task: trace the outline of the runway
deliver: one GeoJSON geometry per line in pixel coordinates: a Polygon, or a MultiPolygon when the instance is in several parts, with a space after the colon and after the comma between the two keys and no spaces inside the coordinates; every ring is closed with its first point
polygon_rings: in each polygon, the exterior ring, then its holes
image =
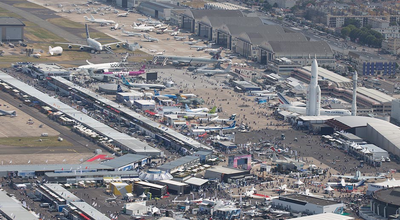
{"type": "MultiPolygon", "coordinates": [[[[10,11],[11,12],[15,13],[21,16],[27,20],[34,23],[43,28],[48,30],[49,31],[70,42],[78,43],[83,41],[83,39],[47,21],[29,12],[30,11],[20,9],[13,6],[0,1],[0,7],[10,11]]],[[[16,3],[15,1],[11,1],[12,3],[16,3]]],[[[52,12],[53,11],[46,9],[50,12],[52,12]]]]}

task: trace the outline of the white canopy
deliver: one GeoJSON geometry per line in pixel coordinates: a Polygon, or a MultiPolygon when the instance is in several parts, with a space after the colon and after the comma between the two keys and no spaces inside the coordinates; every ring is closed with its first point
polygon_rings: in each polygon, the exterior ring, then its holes
{"type": "Polygon", "coordinates": [[[333,191],[334,189],[329,185],[323,190],[328,191],[333,191]]]}

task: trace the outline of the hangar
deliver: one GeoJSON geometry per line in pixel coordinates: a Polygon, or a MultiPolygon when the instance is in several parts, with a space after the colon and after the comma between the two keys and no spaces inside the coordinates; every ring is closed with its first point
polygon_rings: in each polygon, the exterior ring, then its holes
{"type": "Polygon", "coordinates": [[[352,133],[371,143],[376,145],[381,148],[395,155],[400,155],[400,128],[390,122],[375,118],[360,116],[344,116],[342,117],[338,117],[327,121],[326,123],[337,130],[341,131],[341,130],[352,133]]]}
{"type": "Polygon", "coordinates": [[[25,24],[18,19],[17,18],[9,17],[0,17],[0,41],[23,41],[24,39],[24,28],[25,24]]]}
{"type": "Polygon", "coordinates": [[[185,10],[185,8],[181,6],[163,2],[141,2],[137,8],[137,10],[144,14],[160,20],[170,20],[171,16],[171,11],[174,10],[174,11],[178,10],[185,10]]]}

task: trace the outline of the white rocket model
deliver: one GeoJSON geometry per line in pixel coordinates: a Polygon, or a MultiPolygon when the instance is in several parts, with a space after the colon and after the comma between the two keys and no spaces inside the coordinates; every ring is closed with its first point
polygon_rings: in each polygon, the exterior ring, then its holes
{"type": "Polygon", "coordinates": [[[352,116],[356,116],[357,112],[357,104],[356,100],[357,90],[356,92],[357,88],[357,85],[358,75],[356,70],[353,75],[353,92],[352,109],[351,114],[352,116]]]}
{"type": "Polygon", "coordinates": [[[320,114],[321,91],[319,84],[318,83],[318,66],[317,61],[318,60],[314,59],[312,64],[311,71],[311,79],[310,84],[308,88],[308,92],[306,108],[306,115],[309,116],[319,116],[320,114]]]}

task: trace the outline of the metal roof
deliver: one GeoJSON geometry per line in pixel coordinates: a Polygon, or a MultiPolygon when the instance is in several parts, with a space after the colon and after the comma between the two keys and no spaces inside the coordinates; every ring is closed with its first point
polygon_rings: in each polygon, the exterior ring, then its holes
{"type": "MultiPolygon", "coordinates": [[[[279,201],[280,200],[286,201],[286,200],[283,199],[287,198],[303,202],[314,204],[320,206],[327,206],[331,205],[342,204],[341,202],[319,198],[311,196],[299,194],[287,194],[289,195],[284,195],[279,197],[279,201]]],[[[288,202],[290,203],[292,201],[287,201],[288,202]]],[[[344,207],[344,204],[343,205],[344,207]]]]}
{"type": "Polygon", "coordinates": [[[49,172],[45,173],[45,176],[52,177],[64,177],[89,176],[94,176],[92,175],[101,176],[105,176],[103,177],[112,176],[116,176],[133,175],[137,175],[139,174],[135,171],[98,171],[96,172],[85,172],[79,173],[81,172],[59,173],[55,173],[49,172]]]}
{"type": "Polygon", "coordinates": [[[212,17],[208,16],[203,19],[202,20],[212,27],[214,28],[219,27],[223,25],[232,24],[239,26],[249,26],[253,27],[256,26],[260,26],[263,24],[261,19],[258,17],[212,17]]]}
{"type": "Polygon", "coordinates": [[[392,102],[395,98],[392,97],[384,93],[374,89],[371,89],[363,87],[357,87],[357,93],[359,93],[372,99],[381,103],[392,102]]]}
{"type": "MultiPolygon", "coordinates": [[[[321,67],[318,67],[318,76],[320,77],[336,83],[351,83],[352,81],[351,79],[344,77],[334,72],[333,72],[321,67]]],[[[311,66],[305,66],[301,68],[311,73],[311,66]]]]}
{"type": "Polygon", "coordinates": [[[30,171],[46,171],[51,172],[65,170],[77,170],[81,169],[85,170],[86,166],[89,168],[86,170],[100,170],[111,169],[113,168],[104,165],[98,164],[26,164],[24,165],[4,165],[0,166],[0,172],[15,172],[30,171]]]}
{"type": "Polygon", "coordinates": [[[329,55],[327,56],[333,55],[333,52],[328,43],[324,41],[305,41],[300,43],[295,41],[268,41],[268,42],[271,46],[273,52],[278,53],[290,54],[294,55],[298,54],[307,55],[315,55],[319,56],[324,55],[329,55]]]}
{"type": "Polygon", "coordinates": [[[323,213],[321,214],[315,214],[313,215],[296,218],[292,218],[298,220],[322,220],[320,219],[327,220],[354,220],[354,217],[346,216],[338,214],[332,213],[323,213]]]}
{"type": "Polygon", "coordinates": [[[139,6],[140,7],[146,7],[155,10],[159,11],[163,11],[165,9],[185,9],[184,7],[168,3],[160,2],[150,2],[146,1],[148,2],[141,2],[139,6]]]}
{"type": "Polygon", "coordinates": [[[61,77],[51,77],[57,80],[62,83],[87,95],[94,99],[98,100],[98,101],[110,106],[132,117],[139,121],[152,127],[160,133],[160,134],[169,135],[169,137],[173,137],[179,141],[183,142],[183,143],[188,145],[197,149],[201,149],[202,148],[207,150],[211,150],[213,149],[198,142],[193,139],[186,136],[178,132],[163,125],[153,121],[146,117],[142,115],[137,113],[129,108],[128,108],[99,95],[96,93],[84,88],[80,87],[73,83],[61,77]]]}
{"type": "Polygon", "coordinates": [[[127,154],[120,157],[110,160],[103,162],[102,165],[104,165],[115,168],[119,168],[124,166],[127,165],[138,162],[141,162],[142,160],[147,158],[146,156],[133,154],[127,154]]]}
{"type": "MultiPolygon", "coordinates": [[[[359,145],[362,147],[366,149],[367,149],[373,153],[387,153],[387,151],[373,144],[366,144],[364,145],[359,145]]],[[[397,136],[399,135],[397,134],[396,134],[397,136]]]]}
{"type": "Polygon", "coordinates": [[[360,116],[344,116],[340,117],[337,117],[333,119],[351,128],[362,127],[372,123],[376,124],[380,124],[388,126],[392,124],[388,122],[381,119],[374,118],[370,117],[360,116]]]}
{"type": "Polygon", "coordinates": [[[24,208],[23,208],[21,203],[16,199],[14,199],[8,196],[5,191],[0,191],[0,211],[6,218],[11,219],[35,220],[39,219],[39,217],[30,212],[24,208]]]}
{"type": "Polygon", "coordinates": [[[164,164],[156,168],[162,170],[164,170],[165,171],[174,169],[180,166],[182,166],[193,161],[198,160],[199,160],[199,157],[195,156],[187,156],[179,158],[178,159],[164,164]]]}
{"type": "MultiPolygon", "coordinates": [[[[377,143],[376,144],[380,143],[384,143],[386,144],[381,146],[383,147],[386,146],[388,142],[392,144],[398,149],[400,149],[400,127],[390,123],[391,122],[383,121],[386,123],[376,123],[372,122],[368,123],[368,127],[372,128],[382,136],[384,137],[384,139],[378,140],[376,140],[377,143]]],[[[394,154],[393,149],[388,148],[387,150],[391,151],[394,154]]],[[[371,140],[370,141],[374,143],[375,141],[371,140]]]]}
{"type": "Polygon", "coordinates": [[[86,215],[91,217],[91,219],[102,220],[112,220],[109,218],[104,214],[99,211],[87,203],[85,202],[72,202],[71,204],[77,208],[86,215]]]}
{"type": "MultiPolygon", "coordinates": [[[[102,135],[108,137],[132,150],[139,154],[150,155],[160,155],[161,151],[154,148],[143,142],[124,133],[122,133],[106,125],[75,109],[65,104],[59,100],[48,95],[43,93],[35,88],[24,83],[1,71],[0,72],[0,79],[10,85],[33,97],[62,112],[77,121],[96,131],[102,135]]],[[[60,76],[58,79],[62,79],[60,76]]],[[[68,82],[70,81],[63,79],[68,82]]]]}
{"type": "Polygon", "coordinates": [[[192,18],[196,19],[200,19],[206,16],[211,17],[244,17],[244,15],[241,11],[237,10],[204,10],[198,9],[200,10],[191,10],[188,12],[191,16],[192,18]]]}
{"type": "Polygon", "coordinates": [[[179,186],[188,186],[188,184],[186,183],[176,181],[172,180],[161,180],[157,182],[162,183],[169,184],[179,186]]]}
{"type": "Polygon", "coordinates": [[[226,32],[231,34],[233,36],[237,36],[245,32],[253,32],[256,30],[260,32],[268,32],[266,31],[275,32],[284,32],[284,30],[281,26],[277,25],[267,25],[254,23],[256,24],[258,24],[254,26],[253,24],[226,24],[226,32]]]}
{"type": "Polygon", "coordinates": [[[226,174],[233,174],[245,172],[249,172],[246,170],[241,170],[233,168],[231,168],[220,166],[214,166],[216,167],[212,167],[206,170],[206,174],[209,171],[221,173],[226,174]]]}
{"type": "Polygon", "coordinates": [[[59,184],[44,184],[44,188],[45,188],[56,194],[60,197],[67,201],[68,203],[73,202],[82,201],[82,199],[81,199],[63,187],[59,184]]]}
{"type": "Polygon", "coordinates": [[[0,17],[0,26],[25,26],[25,24],[23,22],[16,18],[12,17],[0,17]]]}
{"type": "Polygon", "coordinates": [[[203,179],[195,177],[191,177],[193,178],[188,179],[185,181],[184,182],[191,185],[201,186],[209,181],[208,179],[203,179]]]}

